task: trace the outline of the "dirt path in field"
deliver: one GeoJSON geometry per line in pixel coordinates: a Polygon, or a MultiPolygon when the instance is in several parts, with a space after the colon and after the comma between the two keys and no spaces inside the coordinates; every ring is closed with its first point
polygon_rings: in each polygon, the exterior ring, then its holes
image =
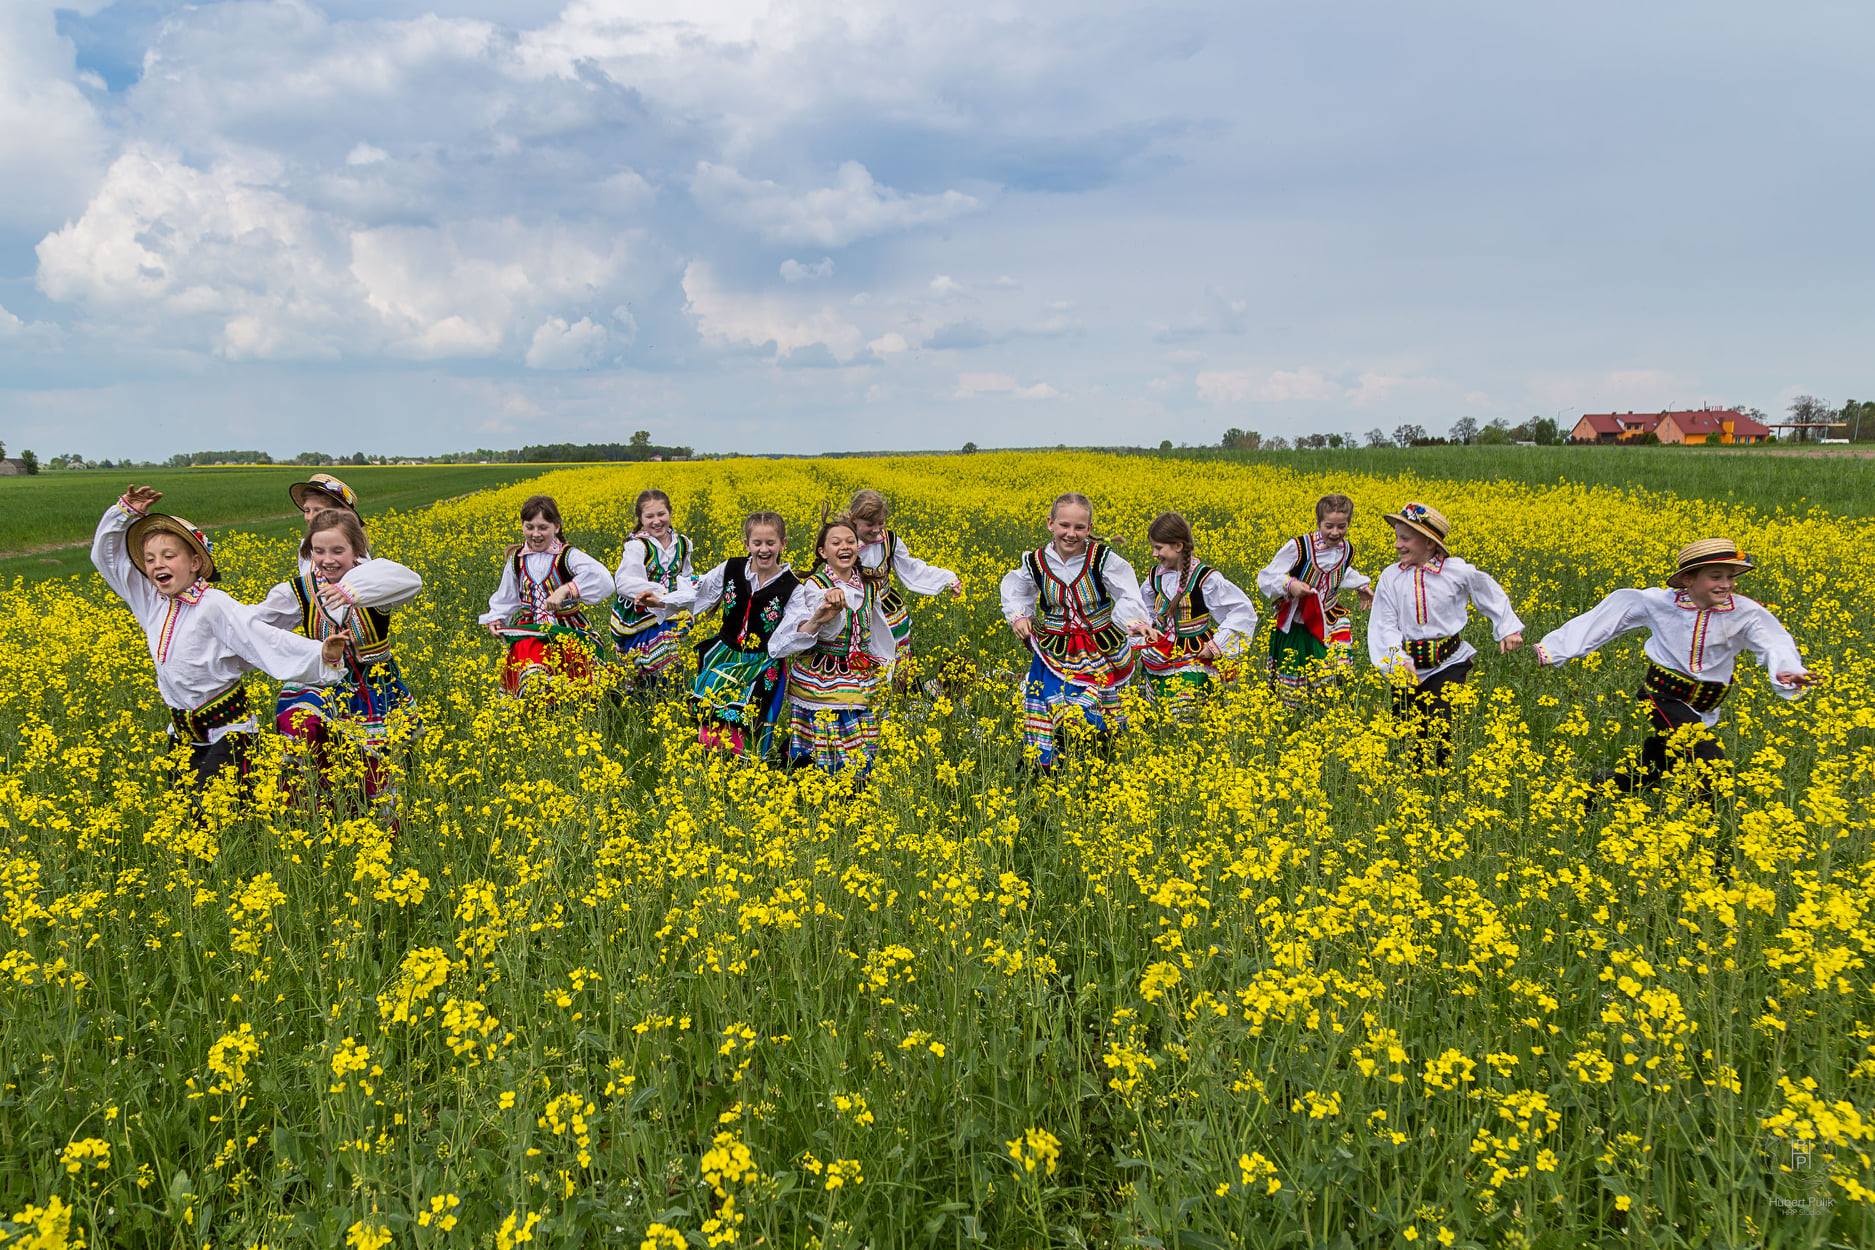
{"type": "MultiPolygon", "coordinates": [[[[89,547],[91,540],[88,538],[80,541],[42,544],[16,549],[0,551],[0,560],[46,555],[89,547]]],[[[249,526],[260,523],[300,518],[301,514],[297,512],[284,512],[260,516],[231,519],[214,523],[216,528],[231,526],[249,526]]]]}

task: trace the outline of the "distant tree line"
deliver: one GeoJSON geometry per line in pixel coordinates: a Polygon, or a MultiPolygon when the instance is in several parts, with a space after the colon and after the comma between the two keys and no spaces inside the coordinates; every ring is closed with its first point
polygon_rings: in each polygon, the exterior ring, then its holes
{"type": "MultiPolygon", "coordinates": [[[[692,459],[692,447],[652,443],[650,432],[639,430],[627,442],[586,444],[554,443],[505,450],[481,449],[430,456],[388,456],[355,452],[348,455],[306,450],[281,461],[263,451],[252,449],[177,453],[162,461],[92,459],[76,452],[51,457],[44,466],[53,470],[202,467],[206,466],[273,465],[320,467],[434,463],[441,464],[478,463],[531,464],[692,459]]],[[[41,464],[30,450],[19,457],[27,473],[38,473],[41,464]]],[[[0,459],[5,457],[4,444],[0,442],[0,459]]]]}

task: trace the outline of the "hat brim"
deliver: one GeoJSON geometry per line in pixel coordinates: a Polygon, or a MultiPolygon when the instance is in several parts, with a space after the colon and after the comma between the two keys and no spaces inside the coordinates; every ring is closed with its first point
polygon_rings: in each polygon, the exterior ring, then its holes
{"type": "Polygon", "coordinates": [[[1678,569],[1667,580],[1667,585],[1672,588],[1682,589],[1691,575],[1703,569],[1712,568],[1728,568],[1736,575],[1748,573],[1755,569],[1755,564],[1748,559],[1714,559],[1678,569]]]}
{"type": "Polygon", "coordinates": [[[1424,525],[1404,517],[1388,513],[1384,518],[1398,528],[1407,528],[1428,539],[1442,552],[1450,554],[1446,539],[1442,538],[1434,531],[1424,525]]]}
{"type": "Polygon", "coordinates": [[[331,501],[332,506],[356,513],[356,508],[351,504],[347,503],[321,484],[313,482],[292,483],[288,488],[289,497],[294,506],[303,511],[306,505],[306,497],[311,494],[317,494],[331,501]]]}
{"type": "Polygon", "coordinates": [[[147,577],[142,556],[143,549],[149,538],[159,533],[171,534],[184,542],[202,563],[201,580],[212,582],[218,580],[219,575],[213,556],[183,521],[169,514],[151,513],[133,521],[126,531],[126,548],[136,568],[147,577]]]}

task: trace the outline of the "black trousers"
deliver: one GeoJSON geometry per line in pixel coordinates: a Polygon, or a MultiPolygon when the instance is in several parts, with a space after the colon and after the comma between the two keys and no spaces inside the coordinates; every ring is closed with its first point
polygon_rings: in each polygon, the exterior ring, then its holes
{"type": "Polygon", "coordinates": [[[1396,687],[1391,698],[1395,717],[1413,717],[1422,755],[1429,749],[1431,762],[1443,768],[1449,761],[1451,753],[1451,709],[1448,692],[1450,687],[1467,682],[1475,663],[1469,659],[1443,669],[1413,687],[1396,687]]]}
{"type": "Polygon", "coordinates": [[[1642,700],[1649,710],[1654,730],[1642,743],[1640,774],[1616,773],[1613,778],[1619,788],[1627,792],[1656,787],[1673,768],[1689,761],[1716,763],[1727,758],[1717,740],[1707,736],[1676,753],[1670,749],[1669,737],[1677,728],[1702,721],[1701,714],[1685,702],[1656,694],[1646,693],[1642,700]]]}
{"type": "Polygon", "coordinates": [[[247,775],[255,737],[252,733],[236,732],[223,735],[218,741],[206,744],[194,743],[190,745],[190,755],[186,773],[179,774],[178,779],[186,779],[193,790],[199,793],[224,769],[233,768],[243,777],[247,775]]]}

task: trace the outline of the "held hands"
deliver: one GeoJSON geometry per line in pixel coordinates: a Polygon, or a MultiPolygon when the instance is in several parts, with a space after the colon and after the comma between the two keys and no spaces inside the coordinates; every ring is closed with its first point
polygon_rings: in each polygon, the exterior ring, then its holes
{"type": "Polygon", "coordinates": [[[1359,606],[1364,610],[1371,609],[1375,597],[1373,591],[1367,587],[1358,588],[1356,593],[1359,606]]]}
{"type": "Polygon", "coordinates": [[[1507,654],[1518,650],[1523,644],[1523,636],[1521,632],[1516,632],[1503,638],[1499,642],[1500,654],[1507,654]]]}
{"type": "Polygon", "coordinates": [[[317,595],[323,607],[336,616],[344,613],[355,602],[339,583],[325,583],[318,588],[317,595]]]}
{"type": "Polygon", "coordinates": [[[322,643],[321,652],[324,663],[335,668],[342,663],[346,649],[351,640],[351,634],[347,631],[342,631],[327,638],[322,643]]]}
{"type": "Polygon", "coordinates": [[[132,484],[125,490],[123,498],[127,506],[139,514],[144,514],[163,497],[163,493],[152,487],[132,484]]]}
{"type": "Polygon", "coordinates": [[[840,586],[833,586],[827,590],[819,606],[810,618],[808,623],[810,630],[816,632],[823,626],[833,619],[836,614],[847,606],[848,596],[840,586]]]}
{"type": "Polygon", "coordinates": [[[633,597],[633,601],[638,608],[645,610],[653,610],[663,605],[663,597],[656,588],[646,588],[633,597]]]}
{"type": "Polygon", "coordinates": [[[1222,652],[1213,639],[1209,639],[1204,642],[1199,651],[1198,658],[1203,661],[1215,661],[1221,658],[1222,652]]]}
{"type": "Polygon", "coordinates": [[[1315,592],[1313,587],[1297,578],[1291,577],[1285,582],[1284,591],[1289,598],[1300,600],[1307,597],[1315,592]]]}
{"type": "Polygon", "coordinates": [[[578,596],[578,586],[572,582],[566,582],[556,588],[547,595],[543,602],[545,607],[550,610],[557,610],[570,601],[577,602],[578,596]]]}
{"type": "Polygon", "coordinates": [[[1781,685],[1805,688],[1816,684],[1816,677],[1806,672],[1780,672],[1774,675],[1776,680],[1781,685]]]}
{"type": "Polygon", "coordinates": [[[1026,616],[1019,616],[1009,622],[1012,630],[1018,638],[1026,642],[1032,639],[1033,629],[1033,623],[1031,618],[1026,616]]]}
{"type": "Polygon", "coordinates": [[[957,598],[962,598],[964,594],[964,588],[961,579],[957,579],[952,582],[948,589],[952,597],[957,598]]]}

